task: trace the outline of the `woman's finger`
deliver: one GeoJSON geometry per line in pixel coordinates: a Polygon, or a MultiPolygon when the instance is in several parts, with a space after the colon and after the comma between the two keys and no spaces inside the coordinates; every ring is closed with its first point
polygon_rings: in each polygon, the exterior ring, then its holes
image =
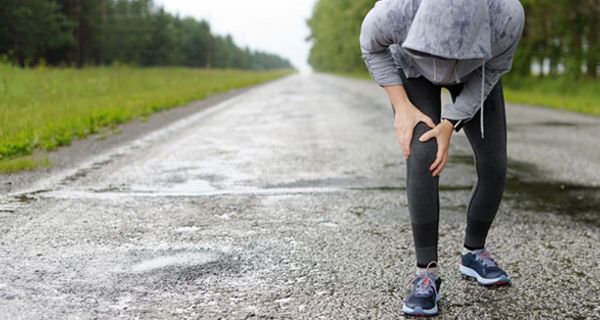
{"type": "Polygon", "coordinates": [[[439,165],[442,161],[444,156],[444,152],[438,146],[438,152],[437,152],[435,161],[433,162],[429,168],[430,171],[434,171],[439,165]]]}
{"type": "Polygon", "coordinates": [[[412,132],[409,130],[406,131],[406,132],[402,134],[400,143],[401,143],[402,150],[404,155],[404,158],[407,159],[410,154],[410,145],[412,137],[412,132]]]}
{"type": "Polygon", "coordinates": [[[435,129],[432,129],[428,131],[427,132],[420,136],[419,141],[424,142],[429,140],[433,137],[437,136],[435,129]]]}
{"type": "Polygon", "coordinates": [[[445,167],[446,164],[448,159],[448,155],[449,154],[445,153],[443,159],[439,165],[434,172],[433,176],[439,176],[445,167]]]}

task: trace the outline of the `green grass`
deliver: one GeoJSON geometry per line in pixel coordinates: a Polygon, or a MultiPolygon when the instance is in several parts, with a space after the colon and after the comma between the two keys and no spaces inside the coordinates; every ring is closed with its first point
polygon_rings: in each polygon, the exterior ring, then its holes
{"type": "Polygon", "coordinates": [[[22,171],[33,170],[50,166],[51,162],[46,155],[38,156],[28,155],[30,156],[23,156],[19,157],[0,160],[0,174],[5,174],[17,172],[22,171]]]}
{"type": "Polygon", "coordinates": [[[511,102],[518,103],[544,106],[558,109],[562,109],[595,115],[600,115],[600,80],[584,80],[574,81],[566,79],[550,79],[528,78],[508,78],[504,83],[505,95],[507,100],[511,102]]]}
{"type": "Polygon", "coordinates": [[[15,158],[31,155],[35,150],[49,151],[70,143],[74,139],[81,138],[107,127],[112,127],[136,118],[144,118],[158,111],[186,104],[192,101],[202,99],[210,95],[256,84],[278,78],[290,74],[291,70],[264,71],[212,70],[181,68],[96,67],[83,69],[53,68],[23,69],[0,63],[0,172],[16,171],[36,167],[35,162],[32,158],[15,158]]]}
{"type": "Polygon", "coordinates": [[[370,80],[372,79],[370,75],[367,71],[357,71],[353,72],[336,72],[335,74],[340,76],[353,78],[366,80],[370,80]]]}

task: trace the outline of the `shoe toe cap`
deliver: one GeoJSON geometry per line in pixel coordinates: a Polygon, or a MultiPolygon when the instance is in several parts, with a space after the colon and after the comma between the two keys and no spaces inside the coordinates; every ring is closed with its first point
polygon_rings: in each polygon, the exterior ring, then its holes
{"type": "Polygon", "coordinates": [[[485,275],[486,278],[498,278],[503,277],[508,278],[508,276],[505,271],[502,271],[504,270],[498,268],[498,269],[487,270],[486,274],[485,275]]]}
{"type": "Polygon", "coordinates": [[[411,297],[405,301],[405,305],[410,308],[413,309],[421,308],[426,310],[431,309],[435,307],[435,303],[434,298],[430,297],[419,297],[413,296],[411,297]]]}

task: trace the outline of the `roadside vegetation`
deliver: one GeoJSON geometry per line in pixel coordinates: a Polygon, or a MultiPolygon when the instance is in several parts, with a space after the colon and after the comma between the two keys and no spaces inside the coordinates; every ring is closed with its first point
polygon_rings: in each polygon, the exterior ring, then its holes
{"type": "Polygon", "coordinates": [[[60,146],[69,144],[73,139],[85,137],[105,128],[118,125],[136,118],[144,118],[158,111],[182,105],[218,93],[249,86],[281,77],[291,73],[292,69],[263,71],[220,70],[181,68],[172,67],[166,68],[96,67],[82,69],[64,68],[43,68],[25,69],[5,64],[0,64],[0,172],[10,172],[50,165],[44,156],[32,156],[33,152],[53,150],[60,146]]]}
{"type": "Polygon", "coordinates": [[[560,78],[556,79],[547,78],[541,79],[532,77],[524,78],[509,77],[504,83],[505,96],[508,101],[516,103],[535,105],[561,109],[600,116],[600,80],[586,80],[582,79],[575,82],[560,78]]]}
{"type": "Polygon", "coordinates": [[[46,152],[71,143],[73,139],[80,138],[137,118],[144,118],[155,112],[202,99],[210,95],[275,79],[293,72],[291,63],[279,55],[238,46],[229,35],[215,35],[207,21],[177,15],[167,12],[152,0],[27,0],[2,0],[0,7],[0,174],[37,168],[51,165],[46,152]]]}
{"type": "Polygon", "coordinates": [[[50,167],[51,163],[49,160],[47,155],[36,156],[30,155],[31,156],[26,156],[8,159],[0,160],[0,174],[5,174],[22,171],[32,170],[41,168],[50,167]]]}
{"type": "MultiPolygon", "coordinates": [[[[521,0],[527,17],[524,34],[513,62],[513,70],[504,80],[507,99],[512,102],[538,105],[600,115],[600,18],[600,2],[593,0],[581,0],[574,6],[572,1],[562,0],[521,0]]],[[[308,23],[311,30],[310,39],[312,43],[309,61],[315,70],[362,78],[369,76],[361,58],[358,41],[362,20],[375,3],[371,0],[319,0],[308,23]]]]}
{"type": "Polygon", "coordinates": [[[11,62],[20,66],[34,66],[41,64],[84,67],[94,65],[111,65],[115,63],[143,66],[179,66],[217,68],[252,69],[254,70],[292,68],[289,61],[277,55],[238,46],[229,35],[218,35],[213,33],[207,21],[173,15],[151,0],[5,0],[0,0],[0,56],[4,56],[11,62]]]}

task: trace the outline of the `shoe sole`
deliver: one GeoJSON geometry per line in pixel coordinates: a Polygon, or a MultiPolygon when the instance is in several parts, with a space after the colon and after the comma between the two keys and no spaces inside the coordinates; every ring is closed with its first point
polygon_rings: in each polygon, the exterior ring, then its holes
{"type": "Polygon", "coordinates": [[[467,267],[461,264],[460,267],[460,273],[467,279],[473,279],[477,281],[481,285],[488,287],[493,287],[506,286],[511,284],[511,279],[505,276],[501,276],[496,278],[484,278],[479,275],[475,270],[467,267]]]}
{"type": "Polygon", "coordinates": [[[441,298],[441,293],[438,293],[436,298],[436,302],[433,308],[429,309],[423,309],[419,307],[413,308],[408,307],[404,303],[402,310],[405,315],[415,317],[432,317],[437,315],[439,310],[438,309],[437,303],[441,298]]]}

